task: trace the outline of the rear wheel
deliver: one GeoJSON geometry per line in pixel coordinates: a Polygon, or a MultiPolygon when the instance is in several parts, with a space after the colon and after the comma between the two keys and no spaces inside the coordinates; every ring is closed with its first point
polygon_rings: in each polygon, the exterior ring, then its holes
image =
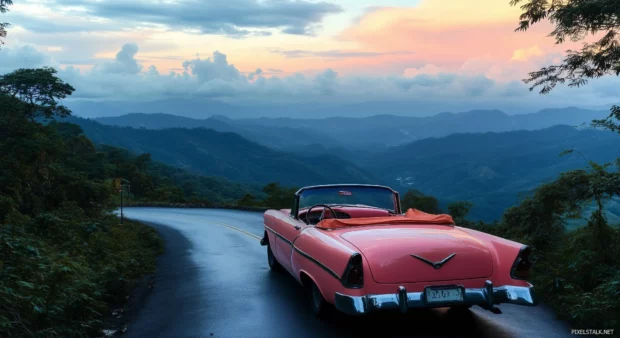
{"type": "Polygon", "coordinates": [[[308,295],[310,299],[310,303],[312,311],[318,319],[324,319],[328,318],[330,314],[331,308],[330,304],[326,301],[321,292],[314,282],[309,281],[309,286],[307,287],[308,295]]]}
{"type": "Polygon", "coordinates": [[[271,270],[273,271],[280,272],[282,269],[282,267],[278,261],[277,261],[270,245],[268,243],[267,248],[267,252],[268,264],[271,270]]]}

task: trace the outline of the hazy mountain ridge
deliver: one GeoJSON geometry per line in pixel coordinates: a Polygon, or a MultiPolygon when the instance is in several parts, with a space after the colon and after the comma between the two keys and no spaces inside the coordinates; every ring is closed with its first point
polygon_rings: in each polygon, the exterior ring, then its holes
{"type": "Polygon", "coordinates": [[[378,181],[373,175],[351,163],[331,155],[320,155],[309,157],[302,157],[272,149],[247,140],[235,133],[224,133],[202,128],[190,129],[175,128],[158,130],[140,129],[125,127],[106,126],[88,119],[70,118],[67,121],[80,125],[92,142],[125,148],[137,154],[150,153],[154,160],[206,175],[224,177],[237,182],[259,184],[275,182],[291,186],[344,182],[355,182],[370,183],[378,181]]]}
{"type": "Polygon", "coordinates": [[[428,117],[409,117],[390,115],[380,115],[363,118],[356,118],[336,117],[323,119],[319,121],[312,119],[263,118],[235,120],[238,124],[268,126],[281,126],[285,125],[293,127],[314,128],[320,125],[320,130],[338,140],[346,146],[362,146],[379,143],[390,146],[395,146],[418,140],[434,137],[442,137],[457,133],[503,132],[521,130],[534,130],[546,128],[556,125],[567,125],[576,126],[584,124],[589,125],[592,120],[607,117],[610,112],[581,109],[572,107],[561,109],[547,109],[533,114],[515,115],[508,115],[498,110],[477,110],[460,113],[443,113],[428,117]]]}
{"type": "Polygon", "coordinates": [[[115,117],[106,117],[93,119],[102,124],[107,125],[136,128],[157,129],[180,128],[206,128],[221,132],[230,132],[238,134],[251,141],[276,149],[288,148],[305,145],[311,143],[329,146],[340,146],[339,142],[328,135],[319,131],[288,127],[284,126],[248,126],[237,124],[232,120],[216,116],[205,119],[197,119],[167,114],[162,114],[158,113],[154,114],[134,113],[115,117]]]}
{"type": "Polygon", "coordinates": [[[236,132],[249,139],[271,147],[287,150],[298,146],[318,144],[331,148],[353,148],[360,149],[396,146],[431,137],[442,137],[457,133],[503,132],[521,130],[537,130],[561,124],[575,126],[589,124],[592,120],[606,117],[609,112],[572,108],[548,109],[532,114],[516,115],[508,115],[498,110],[477,110],[460,113],[443,113],[428,117],[413,117],[390,115],[379,115],[358,118],[346,117],[335,117],[320,119],[271,118],[234,119],[216,114],[209,118],[201,120],[163,114],[135,114],[95,119],[105,124],[157,129],[175,127],[204,127],[222,131],[236,132]]]}

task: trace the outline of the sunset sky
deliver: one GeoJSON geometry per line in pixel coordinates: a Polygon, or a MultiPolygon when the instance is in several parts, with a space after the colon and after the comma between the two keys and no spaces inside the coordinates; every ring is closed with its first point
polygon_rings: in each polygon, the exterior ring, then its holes
{"type": "Polygon", "coordinates": [[[463,103],[463,110],[492,105],[516,107],[521,102],[528,111],[546,107],[597,106],[620,102],[617,90],[619,82],[616,78],[604,78],[578,89],[559,88],[547,97],[529,92],[521,81],[528,72],[561,60],[564,50],[581,46],[577,44],[557,46],[547,35],[553,28],[546,22],[525,33],[515,31],[520,10],[509,6],[509,0],[381,0],[321,0],[168,0],[164,1],[126,0],[17,0],[2,20],[12,23],[5,45],[0,52],[0,74],[19,67],[53,66],[60,69],[60,75],[76,87],[75,97],[87,99],[146,100],[187,95],[197,95],[230,101],[249,100],[268,102],[359,102],[363,100],[400,100],[436,102],[438,111],[446,101],[463,103]]]}

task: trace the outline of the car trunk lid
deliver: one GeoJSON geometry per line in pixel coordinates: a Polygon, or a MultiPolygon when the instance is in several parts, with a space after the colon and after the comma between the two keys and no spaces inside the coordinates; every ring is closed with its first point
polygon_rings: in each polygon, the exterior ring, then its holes
{"type": "Polygon", "coordinates": [[[483,243],[467,233],[453,226],[429,225],[419,225],[413,226],[407,225],[400,227],[375,227],[360,229],[353,229],[340,234],[342,238],[358,248],[369,264],[371,274],[375,282],[385,284],[422,282],[482,278],[491,276],[493,272],[493,261],[490,253],[483,243]],[[442,262],[442,264],[432,264],[442,262]]]}

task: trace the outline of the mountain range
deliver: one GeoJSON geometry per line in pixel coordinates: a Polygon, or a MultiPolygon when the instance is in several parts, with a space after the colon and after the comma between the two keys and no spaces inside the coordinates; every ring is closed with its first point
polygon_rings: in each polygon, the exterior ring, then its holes
{"type": "Polygon", "coordinates": [[[371,183],[378,181],[373,175],[348,161],[339,158],[333,155],[325,154],[307,157],[275,150],[248,140],[235,133],[227,132],[219,132],[211,129],[199,128],[190,129],[176,128],[154,130],[125,127],[108,126],[86,119],[71,117],[65,120],[79,125],[93,142],[127,149],[137,154],[150,153],[154,160],[205,175],[223,177],[240,183],[264,184],[274,182],[290,186],[345,182],[371,183]]]}
{"type": "Polygon", "coordinates": [[[474,111],[458,114],[443,114],[422,118],[387,115],[362,118],[295,119],[285,118],[230,119],[219,115],[200,120],[165,114],[131,114],[94,120],[71,118],[71,122],[79,124],[90,139],[98,143],[126,148],[136,153],[150,152],[154,160],[209,176],[220,176],[240,183],[263,184],[274,181],[289,186],[346,182],[386,184],[402,190],[415,189],[438,198],[444,206],[451,201],[466,200],[474,203],[471,218],[491,221],[501,217],[502,212],[544,182],[555,179],[560,172],[588,167],[588,161],[604,163],[620,157],[620,136],[610,132],[576,127],[593,119],[605,117],[606,112],[568,108],[559,110],[545,110],[535,114],[511,116],[498,111],[474,111]],[[566,156],[558,155],[569,148],[576,151],[566,156]]]}
{"type": "Polygon", "coordinates": [[[501,211],[518,202],[519,194],[524,196],[543,183],[553,180],[562,172],[587,167],[589,161],[600,163],[610,162],[620,157],[620,135],[609,132],[594,130],[581,130],[568,126],[556,126],[534,131],[518,131],[498,133],[456,134],[441,138],[429,138],[393,148],[361,159],[357,164],[373,173],[381,180],[394,187],[400,187],[404,190],[412,188],[438,198],[446,203],[451,201],[466,200],[475,204],[471,216],[478,219],[491,220],[501,215],[501,211]],[[565,150],[574,150],[570,155],[560,156],[565,150]]]}
{"type": "MultiPolygon", "coordinates": [[[[473,103],[448,100],[438,101],[414,100],[373,100],[341,102],[334,100],[327,100],[323,102],[312,101],[309,97],[305,102],[292,103],[282,96],[280,102],[262,101],[240,98],[225,101],[189,95],[185,97],[166,98],[149,101],[95,101],[86,99],[72,100],[66,100],[62,102],[80,117],[92,118],[118,116],[133,113],[144,113],[148,114],[161,113],[193,118],[202,119],[216,115],[220,115],[235,119],[250,118],[261,116],[276,118],[312,119],[327,118],[337,116],[355,118],[385,115],[428,117],[443,112],[456,112],[473,109],[473,103]]],[[[520,102],[502,102],[502,110],[510,115],[533,113],[541,109],[534,101],[525,99],[520,102]]],[[[498,106],[492,102],[476,102],[475,109],[493,110],[498,106]]],[[[582,107],[595,110],[609,111],[611,104],[607,106],[582,107]]]]}
{"type": "Polygon", "coordinates": [[[566,125],[577,126],[588,124],[594,119],[602,119],[610,114],[606,111],[599,111],[573,108],[543,110],[532,114],[508,115],[498,110],[477,110],[460,113],[444,113],[426,117],[411,117],[391,115],[379,115],[361,118],[335,117],[320,119],[268,118],[234,119],[219,115],[215,115],[205,119],[194,119],[166,114],[132,114],[94,119],[103,124],[152,129],[174,128],[176,127],[189,128],[203,127],[226,132],[234,132],[246,138],[270,147],[289,151],[303,145],[317,145],[340,151],[344,148],[363,150],[382,149],[432,137],[441,137],[456,133],[502,132],[520,130],[534,130],[546,128],[556,125],[566,125]]]}
{"type": "Polygon", "coordinates": [[[241,124],[229,119],[217,116],[204,119],[195,119],[174,115],[157,113],[153,114],[134,113],[116,117],[105,117],[93,119],[101,124],[126,127],[152,129],[185,128],[205,128],[214,130],[220,132],[230,132],[238,134],[249,140],[275,149],[290,148],[311,144],[318,144],[331,147],[340,146],[339,142],[327,134],[320,131],[306,128],[293,128],[286,126],[260,126],[241,124]]]}

